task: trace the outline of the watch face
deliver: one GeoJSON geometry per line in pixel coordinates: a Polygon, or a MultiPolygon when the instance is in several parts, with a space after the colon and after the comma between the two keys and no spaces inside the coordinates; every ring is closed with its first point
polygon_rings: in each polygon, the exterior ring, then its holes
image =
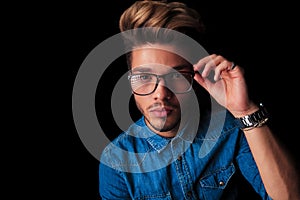
{"type": "Polygon", "coordinates": [[[249,127],[254,126],[255,122],[255,120],[254,122],[251,115],[248,115],[243,117],[242,116],[241,120],[245,127],[249,127]]]}

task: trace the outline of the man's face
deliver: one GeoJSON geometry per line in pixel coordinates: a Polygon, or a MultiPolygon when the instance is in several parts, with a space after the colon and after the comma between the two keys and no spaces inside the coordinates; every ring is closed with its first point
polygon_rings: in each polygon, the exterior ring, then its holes
{"type": "MultiPolygon", "coordinates": [[[[144,96],[133,94],[138,108],[145,117],[145,121],[149,128],[158,134],[167,137],[171,137],[175,136],[181,121],[184,121],[180,118],[185,115],[186,106],[188,106],[188,101],[191,93],[175,94],[168,88],[168,84],[164,78],[160,78],[157,87],[153,93],[144,96]]],[[[132,52],[132,64],[131,66],[132,74],[149,73],[159,75],[163,75],[175,72],[194,72],[191,64],[181,57],[173,53],[164,50],[151,48],[145,48],[143,49],[137,49],[132,52]]]]}

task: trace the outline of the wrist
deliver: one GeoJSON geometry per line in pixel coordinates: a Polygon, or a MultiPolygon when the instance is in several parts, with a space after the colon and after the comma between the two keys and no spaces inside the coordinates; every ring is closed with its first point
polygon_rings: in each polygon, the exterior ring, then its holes
{"type": "Polygon", "coordinates": [[[259,127],[263,125],[267,122],[269,118],[269,114],[266,109],[261,103],[257,108],[256,110],[249,114],[245,115],[241,117],[236,117],[235,123],[237,124],[240,129],[244,130],[244,131],[253,129],[254,128],[259,127]]]}
{"type": "Polygon", "coordinates": [[[259,106],[253,103],[252,103],[247,107],[248,108],[241,111],[231,111],[231,112],[235,118],[240,118],[251,114],[259,110],[260,108],[259,106]]]}

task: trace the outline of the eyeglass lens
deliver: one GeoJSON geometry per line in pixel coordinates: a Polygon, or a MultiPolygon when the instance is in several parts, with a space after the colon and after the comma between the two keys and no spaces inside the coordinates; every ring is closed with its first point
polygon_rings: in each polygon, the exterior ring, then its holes
{"type": "Polygon", "coordinates": [[[165,86],[170,90],[175,93],[183,93],[188,92],[191,88],[192,83],[193,79],[193,74],[190,72],[173,72],[175,73],[170,73],[163,75],[159,75],[147,73],[142,73],[130,75],[130,82],[133,92],[137,94],[144,95],[150,94],[154,92],[156,89],[159,82],[161,78],[163,78],[165,82],[165,86]]]}

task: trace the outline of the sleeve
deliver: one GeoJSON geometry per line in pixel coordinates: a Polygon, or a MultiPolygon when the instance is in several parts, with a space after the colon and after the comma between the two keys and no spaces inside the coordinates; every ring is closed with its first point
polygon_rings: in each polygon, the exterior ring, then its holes
{"type": "Polygon", "coordinates": [[[241,134],[240,143],[239,142],[240,146],[238,153],[237,159],[237,163],[242,174],[245,178],[259,195],[265,200],[266,199],[267,200],[272,199],[268,195],[266,191],[256,164],[254,159],[247,141],[245,137],[243,132],[241,130],[240,136],[241,134]]]}
{"type": "Polygon", "coordinates": [[[119,199],[126,200],[126,199],[130,200],[131,198],[127,188],[126,182],[124,177],[121,172],[114,169],[100,162],[99,169],[99,193],[102,200],[104,200],[109,199],[109,200],[113,199],[117,200],[119,199]]]}

